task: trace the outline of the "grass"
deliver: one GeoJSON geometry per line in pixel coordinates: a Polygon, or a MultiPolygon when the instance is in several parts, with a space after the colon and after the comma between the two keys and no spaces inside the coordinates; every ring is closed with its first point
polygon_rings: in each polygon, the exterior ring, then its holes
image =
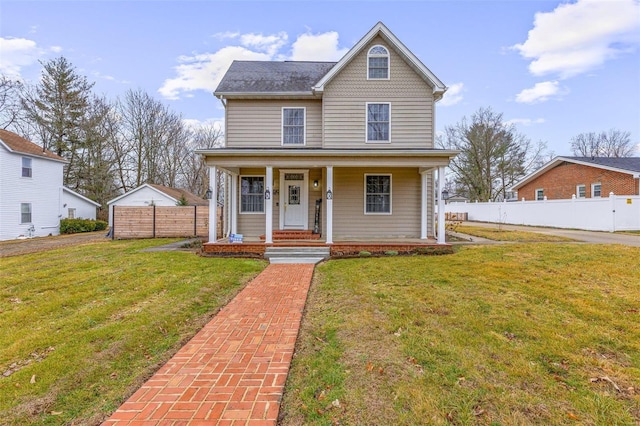
{"type": "Polygon", "coordinates": [[[283,425],[381,424],[410,425],[424,424],[535,425],[638,425],[640,417],[640,248],[578,244],[512,244],[508,245],[462,247],[454,256],[373,258],[332,261],[317,267],[281,411],[283,425]]]}
{"type": "Polygon", "coordinates": [[[33,254],[0,259],[0,425],[96,425],[106,418],[189,338],[195,334],[241,287],[264,268],[264,262],[250,260],[201,258],[189,252],[140,252],[145,248],[167,243],[167,240],[105,241],[33,254]]]}
{"type": "Polygon", "coordinates": [[[566,237],[544,234],[537,232],[506,230],[497,228],[479,227],[460,225],[455,228],[456,232],[488,239],[496,241],[523,242],[569,242],[574,240],[566,237]]]}

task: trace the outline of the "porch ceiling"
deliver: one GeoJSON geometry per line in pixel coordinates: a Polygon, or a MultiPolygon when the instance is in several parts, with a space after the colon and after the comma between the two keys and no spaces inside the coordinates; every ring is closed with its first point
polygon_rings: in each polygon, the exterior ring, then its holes
{"type": "Polygon", "coordinates": [[[196,150],[196,152],[204,157],[207,165],[225,168],[248,167],[262,167],[266,166],[299,168],[304,167],[323,167],[329,165],[337,167],[409,167],[430,168],[448,165],[451,159],[457,155],[459,151],[434,149],[338,149],[302,148],[289,148],[237,149],[221,148],[206,150],[196,150]]]}

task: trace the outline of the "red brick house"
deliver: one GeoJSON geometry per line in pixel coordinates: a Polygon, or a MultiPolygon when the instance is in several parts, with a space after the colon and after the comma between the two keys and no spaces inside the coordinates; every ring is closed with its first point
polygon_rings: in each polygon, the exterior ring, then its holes
{"type": "Polygon", "coordinates": [[[532,200],[557,199],[570,199],[574,195],[578,198],[585,198],[608,197],[610,192],[616,195],[640,195],[639,183],[640,179],[640,157],[615,158],[593,157],[557,157],[539,169],[524,178],[511,188],[512,191],[517,191],[518,199],[532,200]]]}

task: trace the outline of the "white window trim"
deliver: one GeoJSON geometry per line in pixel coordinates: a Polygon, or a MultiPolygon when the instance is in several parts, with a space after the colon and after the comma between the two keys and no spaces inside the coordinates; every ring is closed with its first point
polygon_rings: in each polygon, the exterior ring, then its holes
{"type": "Polygon", "coordinates": [[[21,157],[21,169],[20,176],[23,178],[31,179],[33,176],[33,161],[31,158],[27,157],[21,157]],[[30,176],[23,176],[23,170],[25,169],[24,164],[24,160],[29,160],[29,165],[28,169],[30,170],[30,176]]]}
{"type": "MultiPolygon", "coordinates": [[[[266,175],[239,175],[238,194],[238,206],[239,214],[246,215],[264,215],[266,210],[266,199],[263,203],[263,212],[247,212],[242,210],[242,178],[261,177],[263,178],[263,188],[266,189],[266,175]]],[[[263,199],[264,197],[264,190],[263,192],[263,199]]]]}
{"type": "Polygon", "coordinates": [[[364,203],[363,210],[365,215],[392,215],[392,208],[393,204],[392,199],[393,187],[392,178],[392,174],[388,173],[365,173],[364,178],[364,186],[363,190],[364,194],[364,203]],[[367,176],[389,176],[389,186],[390,190],[389,195],[389,212],[367,212],[367,176]]]}
{"type": "Polygon", "coordinates": [[[584,184],[580,184],[576,186],[576,198],[586,198],[586,185],[584,184]],[[584,195],[582,196],[580,196],[580,188],[583,188],[584,190],[584,195]]]}
{"type": "Polygon", "coordinates": [[[544,199],[544,190],[543,188],[539,188],[535,190],[535,200],[538,201],[543,201],[544,199]],[[542,198],[539,198],[538,195],[539,192],[542,192],[542,198]]]}
{"type": "Polygon", "coordinates": [[[365,143],[370,144],[390,144],[392,139],[392,109],[391,102],[365,102],[365,143]],[[369,123],[368,116],[368,106],[374,104],[385,104],[389,106],[389,125],[388,140],[368,140],[368,124],[369,123]]]}
{"type": "Polygon", "coordinates": [[[20,203],[20,213],[21,217],[20,220],[20,224],[32,224],[33,222],[33,210],[32,203],[20,203]],[[22,206],[24,205],[28,205],[29,207],[29,212],[30,218],[31,220],[27,222],[23,222],[22,217],[23,212],[22,211],[22,206]]]}
{"type": "Polygon", "coordinates": [[[306,132],[307,128],[306,119],[307,121],[306,107],[286,106],[282,107],[281,116],[281,146],[306,146],[306,132]],[[284,109],[302,109],[304,114],[303,131],[303,144],[284,144],[284,109]]]}
{"type": "Polygon", "coordinates": [[[601,182],[591,183],[591,197],[594,198],[602,198],[602,187],[601,182]],[[595,186],[600,186],[600,195],[596,196],[594,193],[595,186]]]}
{"type": "Polygon", "coordinates": [[[390,80],[390,63],[391,65],[390,50],[385,46],[377,44],[373,46],[368,50],[367,57],[367,80],[390,80]],[[369,72],[369,57],[387,57],[387,78],[371,78],[369,72]],[[373,55],[369,52],[378,46],[383,48],[387,51],[387,55],[373,54],[373,55]]]}

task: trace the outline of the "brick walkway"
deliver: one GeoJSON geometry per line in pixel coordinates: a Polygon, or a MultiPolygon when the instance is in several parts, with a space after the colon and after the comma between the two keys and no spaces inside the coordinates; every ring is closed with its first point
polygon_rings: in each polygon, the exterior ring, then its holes
{"type": "Polygon", "coordinates": [[[128,425],[132,426],[153,425],[275,425],[286,380],[314,267],[309,264],[271,264],[251,282],[169,361],[119,408],[103,425],[128,425]]]}

